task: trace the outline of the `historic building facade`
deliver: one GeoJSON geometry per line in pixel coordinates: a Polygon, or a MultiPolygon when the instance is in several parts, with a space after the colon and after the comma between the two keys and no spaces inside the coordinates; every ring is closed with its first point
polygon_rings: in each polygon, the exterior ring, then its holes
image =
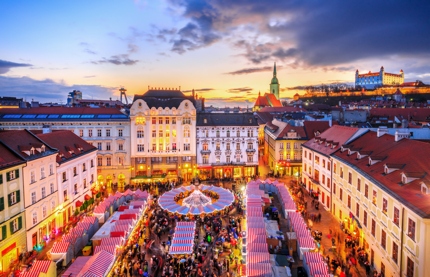
{"type": "Polygon", "coordinates": [[[25,165],[25,160],[20,157],[4,144],[0,142],[0,151],[1,155],[0,164],[0,254],[0,271],[4,272],[8,270],[10,265],[18,260],[20,253],[25,252],[26,238],[25,225],[25,213],[23,197],[24,192],[23,187],[23,168],[25,165]]]}
{"type": "Polygon", "coordinates": [[[142,95],[135,95],[132,105],[130,109],[131,173],[132,182],[136,184],[146,182],[153,180],[176,180],[181,177],[184,181],[189,181],[196,176],[196,110],[194,97],[190,96],[186,96],[179,90],[169,90],[151,89],[142,95]]]}
{"type": "Polygon", "coordinates": [[[105,187],[109,187],[114,183],[123,186],[129,182],[131,174],[130,169],[130,120],[128,115],[115,108],[68,107],[39,107],[35,108],[2,109],[0,116],[0,128],[4,130],[20,130],[24,129],[35,130],[42,130],[44,126],[48,125],[53,131],[58,130],[70,130],[89,143],[94,145],[98,150],[97,163],[98,169],[96,182],[101,188],[105,187]]]}
{"type": "Polygon", "coordinates": [[[258,122],[252,113],[199,113],[197,121],[197,165],[198,175],[202,180],[213,178],[221,179],[224,178],[234,178],[234,179],[258,175],[258,122]]]}
{"type": "Polygon", "coordinates": [[[404,73],[401,69],[399,74],[385,72],[384,67],[381,67],[380,72],[371,72],[363,74],[359,74],[359,70],[356,70],[355,79],[355,87],[360,86],[367,89],[373,89],[387,85],[391,86],[394,85],[402,85],[404,82],[404,73]]]}

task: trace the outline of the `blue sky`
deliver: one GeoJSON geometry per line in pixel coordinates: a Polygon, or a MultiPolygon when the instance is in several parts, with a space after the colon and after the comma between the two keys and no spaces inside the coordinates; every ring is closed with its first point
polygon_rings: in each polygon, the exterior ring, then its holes
{"type": "Polygon", "coordinates": [[[67,93],[74,89],[82,90],[84,98],[118,98],[118,88],[124,85],[130,98],[135,94],[142,94],[150,87],[180,88],[185,91],[194,89],[212,105],[252,105],[257,95],[268,91],[273,63],[278,64],[278,78],[281,84],[281,97],[291,96],[295,91],[288,88],[334,82],[353,83],[356,68],[361,72],[376,71],[383,65],[388,72],[396,73],[403,69],[408,81],[421,80],[430,84],[430,44],[428,12],[430,3],[414,1],[383,2],[371,1],[298,1],[220,0],[100,1],[0,1],[0,96],[16,96],[46,102],[66,101],[67,93]]]}

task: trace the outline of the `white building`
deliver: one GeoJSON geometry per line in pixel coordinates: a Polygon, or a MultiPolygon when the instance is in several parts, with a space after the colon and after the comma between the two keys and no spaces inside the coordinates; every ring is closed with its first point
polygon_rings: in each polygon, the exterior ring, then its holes
{"type": "MultiPolygon", "coordinates": [[[[28,251],[36,247],[41,247],[44,240],[56,226],[56,209],[58,204],[58,200],[56,182],[56,158],[58,151],[46,144],[36,136],[27,130],[18,130],[20,131],[0,132],[0,141],[26,161],[26,165],[23,169],[23,196],[25,211],[26,243],[28,251]]],[[[9,202],[18,202],[19,198],[16,195],[9,198],[9,202]]]]}
{"type": "Polygon", "coordinates": [[[198,175],[200,179],[217,178],[237,178],[248,177],[258,175],[258,130],[259,126],[257,120],[252,113],[237,113],[233,114],[211,113],[199,113],[197,123],[197,163],[198,175]]]}
{"type": "Polygon", "coordinates": [[[386,85],[402,85],[404,82],[404,73],[401,69],[399,74],[385,72],[384,67],[381,67],[380,72],[370,72],[363,74],[359,74],[358,68],[356,71],[355,78],[355,86],[360,86],[364,88],[371,89],[377,88],[386,85]]]}
{"type": "Polygon", "coordinates": [[[130,138],[131,146],[130,150],[131,160],[131,175],[132,183],[137,184],[154,180],[174,180],[178,178],[188,181],[195,177],[196,171],[196,114],[195,99],[191,96],[185,96],[180,90],[165,90],[151,89],[142,95],[135,95],[130,111],[130,138]]]}
{"type": "Polygon", "coordinates": [[[43,142],[59,151],[56,160],[56,182],[54,186],[57,188],[58,200],[59,205],[56,210],[57,220],[56,224],[58,228],[64,228],[74,214],[75,210],[79,210],[82,205],[86,206],[89,199],[93,197],[91,190],[91,186],[95,181],[97,174],[97,167],[96,163],[97,157],[97,148],[96,148],[70,131],[60,131],[52,132],[46,128],[43,133],[37,135],[43,142]]]}
{"type": "Polygon", "coordinates": [[[20,130],[24,129],[35,130],[42,130],[44,125],[48,125],[53,131],[58,130],[70,130],[80,137],[98,148],[98,158],[97,156],[98,173],[96,181],[100,187],[109,186],[113,183],[118,183],[119,187],[129,182],[130,178],[130,120],[128,116],[119,110],[115,108],[67,107],[38,107],[36,108],[2,109],[0,115],[0,128],[4,130],[20,130]]]}

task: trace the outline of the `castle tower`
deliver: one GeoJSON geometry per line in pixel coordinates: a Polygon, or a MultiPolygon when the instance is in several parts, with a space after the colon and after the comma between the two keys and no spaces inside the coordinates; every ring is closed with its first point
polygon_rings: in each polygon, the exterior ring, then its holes
{"type": "Polygon", "coordinates": [[[280,85],[277,78],[276,74],[276,63],[274,63],[273,77],[272,78],[270,85],[270,93],[275,95],[275,96],[279,101],[279,85],[280,85]]]}

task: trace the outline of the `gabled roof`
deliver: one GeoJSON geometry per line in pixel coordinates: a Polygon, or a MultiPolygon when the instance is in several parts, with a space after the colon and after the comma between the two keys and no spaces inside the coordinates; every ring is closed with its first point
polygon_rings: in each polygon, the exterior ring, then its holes
{"type": "Polygon", "coordinates": [[[35,135],[28,130],[0,131],[0,141],[6,145],[10,150],[14,151],[16,155],[25,160],[32,160],[50,155],[58,153],[56,149],[51,147],[41,140],[35,135]],[[34,155],[30,152],[34,148],[34,155]],[[42,145],[44,146],[44,149],[41,149],[42,145]]]}
{"type": "Polygon", "coordinates": [[[340,149],[340,145],[344,145],[348,141],[359,134],[367,131],[366,129],[362,129],[356,128],[337,125],[334,125],[313,139],[310,140],[303,144],[303,146],[324,155],[329,155],[340,149]],[[332,141],[329,145],[326,141],[332,141]]]}
{"type": "Polygon", "coordinates": [[[282,103],[277,99],[275,95],[270,93],[267,93],[263,96],[265,96],[269,103],[271,107],[282,107],[282,103]]]}
{"type": "Polygon", "coordinates": [[[67,130],[62,130],[43,134],[38,132],[37,136],[43,141],[52,147],[56,148],[59,152],[57,158],[57,163],[63,163],[82,155],[84,155],[97,150],[97,148],[90,144],[85,141],[71,131],[67,130]]]}
{"type": "Polygon", "coordinates": [[[14,166],[25,163],[25,160],[20,157],[0,141],[0,154],[1,152],[0,159],[0,170],[6,169],[6,168],[14,166]]]}
{"type": "Polygon", "coordinates": [[[306,137],[309,139],[313,139],[314,138],[316,133],[318,133],[320,134],[330,128],[329,122],[327,121],[304,121],[304,129],[306,133],[306,137]]]}
{"type": "Polygon", "coordinates": [[[430,144],[414,140],[406,139],[402,139],[396,142],[394,136],[386,134],[377,138],[377,132],[370,131],[353,141],[354,147],[360,148],[364,151],[372,153],[370,157],[381,159],[381,161],[369,165],[369,158],[365,158],[357,159],[357,154],[348,155],[348,151],[338,151],[332,155],[336,159],[343,161],[377,184],[387,193],[408,207],[420,216],[424,218],[430,218],[430,194],[423,194],[421,191],[421,184],[430,185],[430,144]],[[392,167],[397,169],[385,175],[384,169],[387,164],[392,167]],[[402,174],[411,179],[406,184],[402,182],[402,174]]]}
{"type": "Polygon", "coordinates": [[[270,105],[268,101],[265,96],[258,96],[254,105],[255,106],[265,107],[270,105]]]}
{"type": "Polygon", "coordinates": [[[253,113],[198,113],[197,118],[196,126],[258,126],[258,122],[253,113]]]}

